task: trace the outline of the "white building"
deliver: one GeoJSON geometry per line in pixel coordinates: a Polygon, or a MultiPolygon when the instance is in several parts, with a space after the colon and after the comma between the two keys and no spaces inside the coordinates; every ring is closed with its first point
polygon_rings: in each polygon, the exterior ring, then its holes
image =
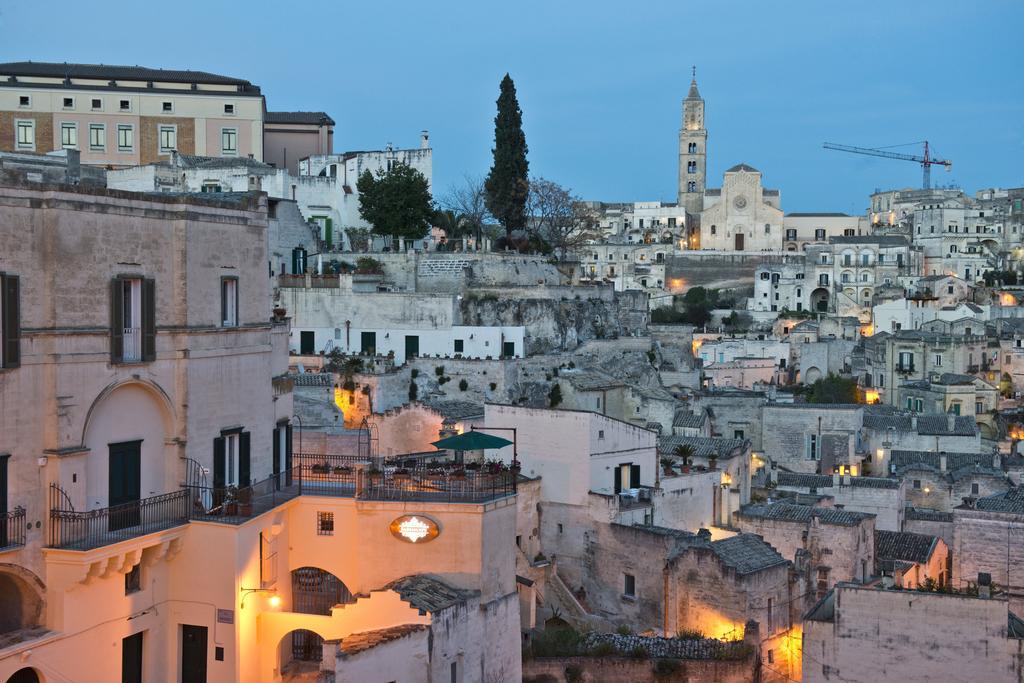
{"type": "Polygon", "coordinates": [[[783,244],[783,217],[779,191],[762,187],[762,172],[746,164],[739,164],[726,170],[722,187],[718,189],[707,189],[704,194],[704,208],[701,214],[700,248],[729,251],[780,251],[783,244]]]}

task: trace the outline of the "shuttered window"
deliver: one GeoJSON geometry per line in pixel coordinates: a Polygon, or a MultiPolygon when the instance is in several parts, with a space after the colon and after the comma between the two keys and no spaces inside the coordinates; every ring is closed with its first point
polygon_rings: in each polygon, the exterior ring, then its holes
{"type": "Polygon", "coordinates": [[[7,274],[0,274],[0,368],[11,368],[20,366],[20,318],[19,277],[7,274]]]}
{"type": "Polygon", "coordinates": [[[124,276],[118,276],[111,281],[111,363],[128,363],[147,362],[155,360],[155,280],[124,276]]]}

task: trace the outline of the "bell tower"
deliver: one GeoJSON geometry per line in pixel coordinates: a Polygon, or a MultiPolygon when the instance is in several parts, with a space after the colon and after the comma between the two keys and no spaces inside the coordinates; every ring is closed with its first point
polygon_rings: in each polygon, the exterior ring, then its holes
{"type": "Polygon", "coordinates": [[[679,182],[678,203],[684,207],[688,213],[699,214],[703,208],[703,195],[706,185],[707,132],[704,121],[704,102],[699,93],[695,76],[696,67],[692,67],[692,78],[688,94],[683,102],[682,123],[679,135],[679,182]]]}

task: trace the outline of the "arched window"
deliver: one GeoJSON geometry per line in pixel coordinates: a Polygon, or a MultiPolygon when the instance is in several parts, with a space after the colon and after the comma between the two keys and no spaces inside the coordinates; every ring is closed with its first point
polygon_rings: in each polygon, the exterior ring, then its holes
{"type": "Polygon", "coordinates": [[[697,191],[696,187],[696,183],[691,181],[687,183],[687,191],[690,192],[695,192],[697,191]]]}
{"type": "Polygon", "coordinates": [[[688,153],[693,154],[697,153],[697,144],[693,142],[691,142],[688,146],[688,153]]]}

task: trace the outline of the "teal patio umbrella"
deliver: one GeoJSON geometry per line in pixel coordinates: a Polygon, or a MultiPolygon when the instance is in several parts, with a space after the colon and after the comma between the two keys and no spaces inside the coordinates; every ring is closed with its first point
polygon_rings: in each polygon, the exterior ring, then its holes
{"type": "Polygon", "coordinates": [[[514,443],[503,438],[478,431],[468,431],[461,434],[444,438],[431,443],[437,448],[458,451],[465,451],[503,448],[514,443]]]}

